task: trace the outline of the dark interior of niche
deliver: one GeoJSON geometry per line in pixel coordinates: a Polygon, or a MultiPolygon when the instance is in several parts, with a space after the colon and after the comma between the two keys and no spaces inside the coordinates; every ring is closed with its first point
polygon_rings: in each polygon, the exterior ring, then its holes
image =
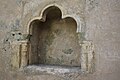
{"type": "Polygon", "coordinates": [[[80,68],[80,47],[79,45],[76,31],[77,27],[76,21],[72,18],[70,17],[63,19],[61,19],[62,14],[60,9],[57,7],[54,6],[50,7],[44,11],[44,15],[46,15],[46,20],[47,21],[43,22],[39,20],[35,20],[31,22],[30,29],[31,36],[30,40],[29,49],[29,65],[33,64],[37,65],[41,64],[46,65],[50,65],[67,66],[79,66],[80,68]]]}

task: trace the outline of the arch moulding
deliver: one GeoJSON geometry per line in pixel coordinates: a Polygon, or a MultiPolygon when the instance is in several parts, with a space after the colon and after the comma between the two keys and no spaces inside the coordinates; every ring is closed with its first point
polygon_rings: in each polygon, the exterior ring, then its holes
{"type": "Polygon", "coordinates": [[[82,25],[83,21],[82,23],[83,18],[82,20],[78,15],[74,14],[68,14],[67,11],[68,10],[66,10],[62,7],[55,3],[53,4],[47,5],[47,6],[43,8],[38,17],[35,17],[30,20],[27,25],[27,34],[29,34],[30,26],[31,22],[35,20],[39,20],[43,22],[47,21],[46,20],[46,15],[47,11],[46,10],[50,7],[56,7],[60,9],[62,14],[61,18],[63,19],[68,17],[72,18],[76,21],[77,25],[77,29],[76,33],[79,32],[83,31],[82,30],[82,25]]]}

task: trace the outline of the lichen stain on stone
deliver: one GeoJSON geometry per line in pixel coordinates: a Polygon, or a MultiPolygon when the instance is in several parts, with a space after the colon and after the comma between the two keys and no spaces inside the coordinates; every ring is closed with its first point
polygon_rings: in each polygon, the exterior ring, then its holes
{"type": "Polygon", "coordinates": [[[65,49],[61,51],[64,52],[66,54],[72,54],[73,50],[71,49],[65,49]]]}
{"type": "Polygon", "coordinates": [[[98,1],[96,0],[86,0],[86,2],[88,6],[87,9],[88,7],[88,11],[91,11],[98,6],[98,1]]]}

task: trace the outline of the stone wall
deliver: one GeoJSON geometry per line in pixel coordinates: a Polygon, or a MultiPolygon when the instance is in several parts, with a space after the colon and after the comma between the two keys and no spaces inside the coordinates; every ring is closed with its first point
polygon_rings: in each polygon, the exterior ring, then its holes
{"type": "Polygon", "coordinates": [[[120,41],[119,42],[120,36],[120,32],[119,34],[120,29],[119,24],[120,26],[120,19],[119,21],[120,15],[120,1],[118,0],[68,0],[1,0],[0,3],[0,80],[119,80],[120,69],[120,62],[119,64],[120,58],[120,43],[119,45],[120,41]],[[91,73],[86,73],[76,74],[74,73],[61,75],[47,74],[39,73],[41,74],[32,73],[32,70],[26,71],[21,71],[21,69],[13,71],[11,68],[11,58],[12,56],[11,43],[17,41],[21,38],[20,34],[27,34],[28,25],[30,20],[41,15],[42,11],[47,5],[51,5],[52,4],[56,4],[54,5],[63,6],[59,8],[62,10],[63,16],[61,17],[71,16],[76,19],[76,21],[81,24],[76,24],[83,27],[77,30],[79,33],[79,31],[83,32],[84,37],[86,40],[90,40],[94,43],[95,51],[95,72],[91,73]]]}

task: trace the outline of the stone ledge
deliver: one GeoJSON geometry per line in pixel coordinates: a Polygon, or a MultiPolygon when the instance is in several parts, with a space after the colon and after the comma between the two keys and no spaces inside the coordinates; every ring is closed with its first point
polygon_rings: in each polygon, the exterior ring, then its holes
{"type": "Polygon", "coordinates": [[[83,72],[84,71],[81,71],[80,67],[72,67],[60,66],[46,65],[32,65],[28,66],[24,68],[23,69],[24,72],[26,72],[26,74],[36,74],[34,75],[41,74],[47,74],[60,75],[68,74],[75,73],[79,74],[83,72]]]}

